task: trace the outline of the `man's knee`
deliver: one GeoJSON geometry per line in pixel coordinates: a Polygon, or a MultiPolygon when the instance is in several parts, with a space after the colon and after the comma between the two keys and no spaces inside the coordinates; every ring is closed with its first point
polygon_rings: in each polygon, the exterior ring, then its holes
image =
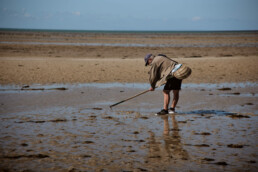
{"type": "Polygon", "coordinates": [[[170,94],[170,91],[172,90],[163,90],[163,93],[166,94],[170,94]]]}

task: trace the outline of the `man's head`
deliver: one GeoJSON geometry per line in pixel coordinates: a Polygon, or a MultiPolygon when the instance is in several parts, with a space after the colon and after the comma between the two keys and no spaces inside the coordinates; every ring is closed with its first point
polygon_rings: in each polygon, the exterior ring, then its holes
{"type": "Polygon", "coordinates": [[[144,57],[145,65],[146,66],[148,65],[151,64],[152,60],[153,60],[152,55],[153,54],[148,54],[144,57]]]}

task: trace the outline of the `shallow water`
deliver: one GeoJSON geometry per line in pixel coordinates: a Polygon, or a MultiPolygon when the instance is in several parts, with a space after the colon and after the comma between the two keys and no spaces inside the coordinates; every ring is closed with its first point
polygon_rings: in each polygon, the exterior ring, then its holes
{"type": "Polygon", "coordinates": [[[60,42],[21,42],[15,41],[17,42],[11,41],[13,42],[5,41],[1,41],[0,44],[12,44],[39,45],[60,45],[79,46],[102,46],[121,47],[258,47],[258,44],[256,43],[233,43],[227,44],[207,43],[200,43],[186,44],[188,43],[181,44],[175,43],[177,44],[150,44],[128,43],[86,43],[76,43],[68,42],[70,43],[60,42]]]}
{"type": "Polygon", "coordinates": [[[188,114],[180,114],[158,117],[149,113],[140,113],[136,111],[111,111],[103,109],[90,109],[92,108],[81,109],[69,107],[60,107],[58,108],[48,109],[41,111],[35,111],[27,112],[5,116],[1,116],[1,147],[2,151],[1,158],[2,164],[8,169],[26,170],[31,169],[46,170],[50,171],[71,169],[95,171],[103,169],[108,171],[113,170],[125,171],[129,170],[142,169],[153,171],[161,170],[168,171],[174,170],[179,171],[193,169],[196,171],[219,170],[231,171],[235,169],[244,169],[255,170],[257,167],[256,163],[257,155],[256,141],[257,137],[257,124],[258,120],[257,116],[248,116],[251,118],[237,119],[232,119],[225,115],[217,115],[215,111],[199,114],[195,112],[188,112],[188,114]],[[231,148],[230,145],[235,145],[241,148],[231,148]],[[223,162],[228,165],[216,165],[223,162]]]}
{"type": "Polygon", "coordinates": [[[257,132],[258,127],[257,96],[243,95],[252,92],[257,95],[257,84],[208,85],[196,86],[186,84],[180,93],[181,97],[177,109],[178,114],[159,117],[155,116],[155,112],[159,111],[162,106],[162,95],[161,90],[148,93],[110,109],[109,105],[136,94],[144,90],[147,85],[110,83],[106,84],[50,85],[33,85],[29,88],[51,88],[64,87],[68,90],[45,90],[41,91],[19,90],[22,86],[5,86],[0,95],[0,154],[1,168],[13,171],[35,170],[40,171],[191,171],[240,171],[245,170],[254,172],[257,168],[257,132]],[[223,94],[239,92],[239,96],[227,96],[223,94]],[[231,87],[231,90],[222,91],[217,89],[222,87],[231,87]]]}
{"type": "MultiPolygon", "coordinates": [[[[148,89],[149,87],[149,83],[121,83],[116,82],[112,83],[88,83],[68,84],[53,84],[49,85],[33,84],[29,86],[26,87],[30,88],[34,88],[38,89],[43,88],[47,89],[60,88],[66,88],[73,89],[89,87],[102,88],[121,88],[142,89],[148,89]]],[[[200,84],[192,83],[185,83],[182,85],[182,89],[187,88],[203,88],[207,89],[224,88],[243,88],[254,87],[258,87],[258,83],[252,82],[244,82],[242,83],[221,83],[217,84],[205,83],[198,83],[200,84]]],[[[25,85],[0,85],[0,93],[4,91],[17,91],[21,90],[24,86],[25,85]]],[[[158,88],[162,90],[162,87],[158,88]]],[[[23,90],[26,91],[26,88],[23,90]]],[[[32,91],[30,90],[29,90],[27,91],[32,91]]],[[[42,91],[40,90],[39,90],[37,91],[42,91]]]]}

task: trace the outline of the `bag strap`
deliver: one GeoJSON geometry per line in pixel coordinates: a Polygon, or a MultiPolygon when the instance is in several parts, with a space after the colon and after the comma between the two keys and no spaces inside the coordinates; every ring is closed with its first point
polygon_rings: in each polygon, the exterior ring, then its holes
{"type": "Polygon", "coordinates": [[[170,60],[171,61],[176,62],[174,63],[178,64],[178,62],[174,60],[170,59],[170,58],[163,54],[158,54],[158,56],[161,56],[166,58],[170,60]]]}

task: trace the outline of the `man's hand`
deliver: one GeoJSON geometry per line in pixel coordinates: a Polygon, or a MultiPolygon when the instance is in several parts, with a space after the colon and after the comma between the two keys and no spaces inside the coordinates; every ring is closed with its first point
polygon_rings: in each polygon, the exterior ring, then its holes
{"type": "Polygon", "coordinates": [[[154,91],[156,89],[151,87],[150,86],[149,91],[154,91]]]}

